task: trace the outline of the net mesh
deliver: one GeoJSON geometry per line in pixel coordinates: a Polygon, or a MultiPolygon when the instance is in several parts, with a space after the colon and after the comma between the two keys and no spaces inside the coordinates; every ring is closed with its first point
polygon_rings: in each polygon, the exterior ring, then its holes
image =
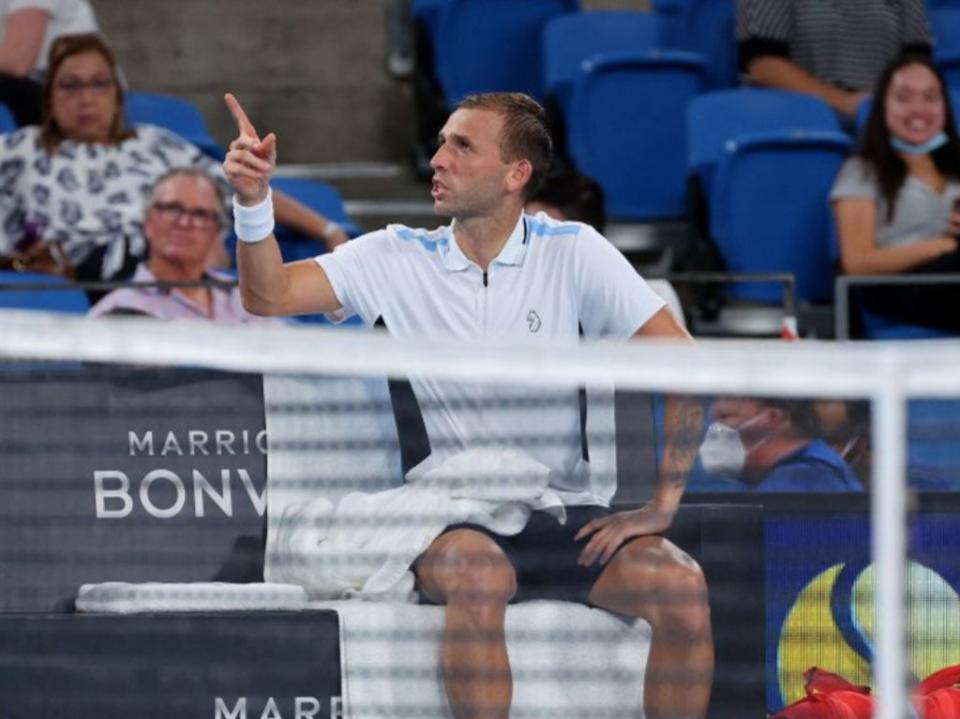
{"type": "MultiPolygon", "coordinates": [[[[94,322],[38,313],[6,312],[0,319],[3,395],[0,545],[0,697],[13,716],[34,716],[67,706],[98,715],[331,716],[448,716],[459,687],[480,686],[487,698],[512,685],[512,716],[633,716],[666,685],[693,694],[710,687],[710,717],[761,715],[803,698],[803,671],[817,665],[877,689],[904,671],[918,678],[960,661],[960,574],[957,517],[960,351],[951,344],[900,346],[704,342],[695,347],[653,343],[568,345],[398,341],[380,333],[288,327],[240,328],[159,323],[131,318],[94,322]],[[681,507],[665,536],[699,564],[709,593],[710,624],[695,626],[700,593],[689,585],[629,582],[620,609],[636,607],[642,619],[587,607],[588,583],[570,577],[551,576],[549,592],[526,594],[532,574],[517,577],[521,600],[508,608],[504,630],[510,667],[448,661],[481,646],[500,646],[500,638],[452,626],[410,569],[433,538],[454,522],[484,523],[497,536],[511,535],[533,512],[558,524],[559,507],[611,504],[615,511],[634,509],[674,482],[668,459],[675,444],[697,453],[681,507]],[[671,406],[701,408],[694,433],[671,434],[671,406]],[[765,452],[778,457],[779,485],[763,485],[773,470],[754,467],[765,452]],[[115,695],[120,680],[136,688],[136,702],[115,695]]],[[[556,545],[500,547],[524,567],[571,561],[556,545]]],[[[476,603],[499,599],[495,573],[484,576],[476,603]]],[[[465,574],[491,572],[487,557],[465,574]]]]}

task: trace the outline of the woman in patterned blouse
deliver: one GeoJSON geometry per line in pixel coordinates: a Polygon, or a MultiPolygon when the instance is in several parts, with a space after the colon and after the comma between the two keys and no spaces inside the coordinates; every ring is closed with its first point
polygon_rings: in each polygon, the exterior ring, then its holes
{"type": "MultiPolygon", "coordinates": [[[[142,223],[147,192],[157,178],[176,167],[198,167],[224,182],[220,165],[178,135],[154,125],[125,126],[123,107],[124,92],[111,49],[99,35],[87,34],[61,37],[52,45],[44,94],[44,122],[0,137],[0,267],[61,274],[84,280],[127,278],[146,252],[142,223]]],[[[330,249],[347,239],[342,230],[308,208],[279,193],[274,193],[277,219],[304,234],[323,240],[330,249]]]]}

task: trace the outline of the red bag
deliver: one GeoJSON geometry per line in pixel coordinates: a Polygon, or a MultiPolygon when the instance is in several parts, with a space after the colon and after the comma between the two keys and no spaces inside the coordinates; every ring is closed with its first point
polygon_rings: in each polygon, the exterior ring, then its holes
{"type": "Polygon", "coordinates": [[[804,685],[806,697],[786,707],[770,719],[868,719],[872,718],[874,701],[868,686],[854,685],[839,675],[816,667],[812,667],[804,673],[804,685]]]}
{"type": "MultiPolygon", "coordinates": [[[[804,674],[804,685],[807,696],[783,709],[769,719],[870,719],[873,714],[873,700],[869,687],[854,685],[839,675],[812,666],[804,674]]],[[[922,681],[914,692],[913,701],[920,719],[960,719],[960,664],[935,672],[922,681]]]]}
{"type": "Polygon", "coordinates": [[[918,686],[913,698],[914,704],[921,719],[957,719],[960,715],[960,664],[937,671],[930,675],[918,686]]]}

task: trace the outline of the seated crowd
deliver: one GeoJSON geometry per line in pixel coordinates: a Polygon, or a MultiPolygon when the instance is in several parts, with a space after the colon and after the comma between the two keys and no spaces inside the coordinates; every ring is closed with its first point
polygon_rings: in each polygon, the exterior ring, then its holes
{"type": "MultiPolygon", "coordinates": [[[[101,35],[91,32],[43,40],[49,51],[25,85],[38,87],[38,126],[24,122],[35,115],[17,108],[21,128],[0,138],[0,268],[60,274],[79,281],[120,280],[144,286],[122,287],[108,294],[91,290],[92,315],[143,314],[165,319],[187,318],[221,322],[260,322],[243,308],[233,282],[223,237],[229,230],[225,200],[228,189],[220,164],[172,132],[152,125],[126,126],[124,110],[125,86],[113,53],[101,35]]],[[[929,57],[930,37],[920,0],[889,4],[867,2],[856,12],[805,8],[803,3],[737,0],[737,37],[746,82],[814,94],[825,101],[851,124],[873,88],[871,109],[854,155],[844,166],[830,195],[838,226],[840,270],[850,274],[956,272],[960,229],[960,144],[944,78],[929,57]],[[882,40],[868,51],[862,39],[875,31],[882,40]]],[[[589,223],[602,232],[606,221],[601,186],[576,171],[557,168],[527,204],[527,211],[589,223]]],[[[881,288],[858,295],[866,309],[894,319],[955,332],[960,329],[951,313],[940,311],[956,293],[949,284],[914,288],[881,288]]],[[[278,221],[333,248],[348,239],[339,226],[276,190],[273,195],[278,221]]],[[[836,452],[805,430],[796,435],[806,439],[778,456],[795,458],[793,450],[812,446],[836,472],[821,488],[859,491],[869,462],[856,467],[859,480],[836,452]]],[[[683,308],[671,284],[653,279],[651,283],[683,325],[683,308]]],[[[752,473],[737,471],[747,490],[795,486],[771,481],[758,469],[752,473]]],[[[715,422],[739,432],[734,410],[720,403],[713,410],[715,422]]],[[[766,411],[799,432],[790,408],[774,407],[766,411]]],[[[772,442],[760,453],[748,448],[744,457],[776,454],[772,442]]],[[[69,29],[96,30],[91,12],[86,25],[60,25],[69,29]]],[[[712,488],[725,491],[738,487],[722,481],[712,488]]],[[[6,103],[18,104],[17,96],[6,94],[6,103]]],[[[6,83],[11,68],[0,65],[6,83]]]]}

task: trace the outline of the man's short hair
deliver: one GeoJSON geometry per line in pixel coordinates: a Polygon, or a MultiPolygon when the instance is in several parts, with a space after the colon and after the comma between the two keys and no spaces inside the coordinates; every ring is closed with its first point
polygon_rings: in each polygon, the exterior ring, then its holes
{"type": "Polygon", "coordinates": [[[796,399],[759,397],[754,400],[762,405],[780,409],[789,416],[791,426],[797,434],[806,437],[815,437],[819,435],[819,429],[812,401],[804,399],[796,399]]]}
{"type": "Polygon", "coordinates": [[[199,178],[209,183],[214,191],[217,202],[216,210],[221,229],[229,228],[231,219],[227,211],[226,197],[223,189],[216,179],[207,172],[195,167],[180,167],[171,169],[157,178],[151,186],[148,196],[147,211],[155,204],[159,188],[169,181],[177,177],[190,177],[199,178]]]}
{"type": "Polygon", "coordinates": [[[496,92],[468,95],[458,104],[456,109],[477,109],[495,111],[503,117],[503,127],[500,145],[503,162],[512,162],[524,159],[528,160],[532,167],[531,177],[524,190],[525,200],[540,189],[552,160],[553,144],[547,124],[545,111],[535,100],[523,93],[496,92]]]}

